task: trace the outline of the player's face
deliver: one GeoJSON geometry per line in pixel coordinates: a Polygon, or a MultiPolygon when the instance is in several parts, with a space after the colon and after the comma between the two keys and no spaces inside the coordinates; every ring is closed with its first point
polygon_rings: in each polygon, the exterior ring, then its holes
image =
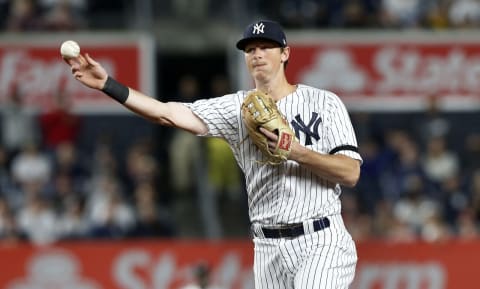
{"type": "Polygon", "coordinates": [[[244,51],[245,55],[246,64],[250,73],[254,79],[259,80],[268,80],[272,75],[276,74],[280,70],[283,65],[282,60],[285,56],[278,44],[274,42],[263,40],[254,40],[247,44],[244,51]]]}

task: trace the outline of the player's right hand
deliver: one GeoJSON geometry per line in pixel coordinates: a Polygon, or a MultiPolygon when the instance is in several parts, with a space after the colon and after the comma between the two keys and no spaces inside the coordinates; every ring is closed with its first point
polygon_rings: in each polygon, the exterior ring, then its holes
{"type": "Polygon", "coordinates": [[[79,54],[79,56],[74,58],[64,58],[65,62],[70,65],[72,73],[77,80],[88,87],[101,90],[103,88],[108,77],[108,75],[104,68],[97,62],[90,57],[88,53],[84,55],[79,54]]]}

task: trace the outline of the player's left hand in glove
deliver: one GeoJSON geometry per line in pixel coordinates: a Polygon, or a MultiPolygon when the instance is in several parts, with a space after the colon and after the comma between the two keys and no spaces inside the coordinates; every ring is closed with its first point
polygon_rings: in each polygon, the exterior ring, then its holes
{"type": "Polygon", "coordinates": [[[250,137],[254,144],[262,151],[266,158],[264,162],[277,165],[287,160],[291,150],[292,144],[295,140],[295,136],[287,121],[283,115],[279,110],[274,100],[266,94],[256,90],[249,93],[244,100],[242,107],[242,116],[250,137]],[[274,148],[269,148],[269,141],[272,141],[260,131],[260,127],[276,134],[278,137],[274,148]]]}

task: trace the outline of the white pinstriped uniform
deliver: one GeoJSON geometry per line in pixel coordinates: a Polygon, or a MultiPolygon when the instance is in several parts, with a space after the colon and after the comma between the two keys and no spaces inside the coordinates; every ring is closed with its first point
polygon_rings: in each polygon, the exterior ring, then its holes
{"type": "MultiPolygon", "coordinates": [[[[186,105],[205,122],[209,130],[207,136],[222,137],[229,143],[236,159],[245,175],[247,187],[249,212],[254,234],[255,252],[254,267],[256,288],[320,288],[324,289],[347,288],[354,275],[357,257],[354,243],[345,228],[340,214],[341,208],[339,197],[341,190],[339,185],[328,182],[290,160],[278,166],[266,165],[254,161],[262,159],[262,154],[249,138],[241,116],[241,105],[248,91],[239,92],[186,105]],[[296,238],[264,238],[260,227],[303,222],[306,234],[296,238]],[[329,228],[314,233],[312,220],[328,217],[331,224],[329,228]]],[[[356,149],[357,142],[350,118],[344,105],[336,95],[327,91],[304,85],[298,85],[296,91],[276,102],[279,108],[295,130],[300,143],[317,152],[343,154],[362,161],[356,149]]]]}

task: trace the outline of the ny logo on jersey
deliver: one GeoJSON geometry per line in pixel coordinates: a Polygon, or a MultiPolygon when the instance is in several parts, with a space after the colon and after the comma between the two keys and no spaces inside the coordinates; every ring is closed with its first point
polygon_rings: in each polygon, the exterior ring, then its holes
{"type": "Polygon", "coordinates": [[[260,22],[261,23],[256,23],[253,28],[253,32],[251,33],[256,34],[262,34],[264,33],[264,29],[265,25],[264,24],[260,22]]]}
{"type": "Polygon", "coordinates": [[[300,116],[300,115],[295,116],[295,119],[291,121],[291,124],[295,131],[295,136],[296,134],[297,139],[300,139],[300,131],[302,131],[306,136],[305,145],[312,145],[312,137],[316,140],[318,141],[320,137],[318,132],[319,126],[322,121],[322,118],[316,112],[312,112],[312,116],[307,126],[305,123],[300,116]]]}

